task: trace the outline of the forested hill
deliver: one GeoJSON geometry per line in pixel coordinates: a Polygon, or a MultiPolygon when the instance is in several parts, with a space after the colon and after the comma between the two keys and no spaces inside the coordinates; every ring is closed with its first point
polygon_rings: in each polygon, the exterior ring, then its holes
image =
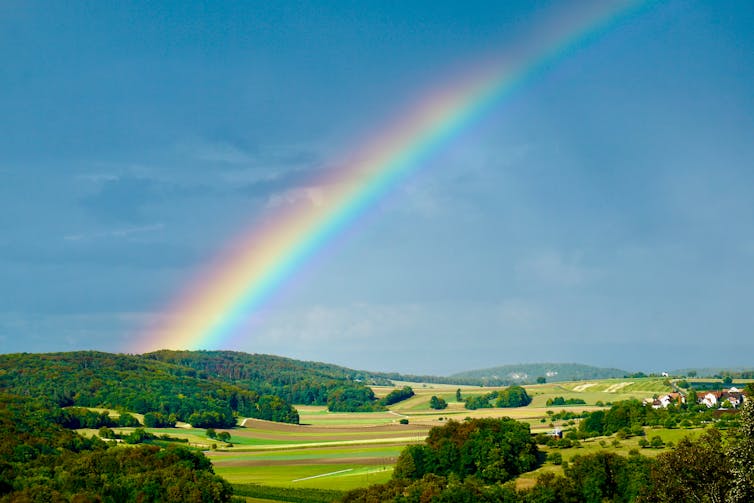
{"type": "Polygon", "coordinates": [[[192,368],[132,355],[114,354],[91,351],[75,352],[40,354],[14,354],[0,355],[0,391],[20,396],[51,400],[60,406],[103,407],[144,413],[155,412],[191,423],[193,417],[214,417],[219,424],[235,425],[235,415],[287,422],[298,423],[298,412],[281,398],[214,379],[192,368]]]}
{"type": "Polygon", "coordinates": [[[383,409],[367,384],[391,384],[386,378],[371,377],[369,373],[323,363],[301,361],[275,356],[226,351],[175,351],[164,350],[142,355],[129,355],[87,351],[61,353],[0,355],[0,391],[21,395],[47,398],[62,406],[74,405],[120,409],[142,413],[157,412],[187,423],[194,413],[219,415],[221,423],[234,424],[234,415],[286,422],[298,422],[298,414],[290,404],[325,405],[332,411],[366,411],[383,409]]]}
{"type": "Polygon", "coordinates": [[[320,362],[297,360],[280,356],[232,351],[210,351],[206,350],[188,351],[162,350],[141,355],[145,358],[193,368],[206,373],[210,376],[233,382],[248,382],[258,384],[267,384],[274,387],[281,387],[304,380],[330,380],[364,382],[368,384],[389,384],[386,379],[377,377],[372,373],[320,362]]]}
{"type": "Polygon", "coordinates": [[[373,376],[369,373],[325,363],[296,360],[277,356],[229,351],[182,351],[163,350],[142,355],[145,359],[154,360],[182,366],[197,370],[203,375],[239,386],[278,396],[290,403],[313,405],[328,405],[330,410],[353,411],[375,410],[380,408],[372,391],[366,384],[391,384],[389,380],[373,376]]]}
{"type": "Polygon", "coordinates": [[[631,373],[624,370],[613,368],[603,368],[573,363],[532,363],[526,364],[507,365],[477,370],[473,370],[454,374],[449,378],[476,379],[525,383],[533,383],[539,378],[545,378],[548,382],[616,378],[623,377],[631,373]]]}
{"type": "Polygon", "coordinates": [[[379,385],[390,386],[395,381],[477,385],[502,385],[511,384],[510,380],[501,380],[405,374],[393,372],[378,372],[352,369],[332,364],[318,362],[297,360],[279,356],[229,351],[183,351],[162,350],[142,355],[147,358],[193,368],[213,377],[241,385],[249,385],[257,389],[276,394],[293,403],[308,404],[326,404],[327,390],[348,385],[379,385]]]}

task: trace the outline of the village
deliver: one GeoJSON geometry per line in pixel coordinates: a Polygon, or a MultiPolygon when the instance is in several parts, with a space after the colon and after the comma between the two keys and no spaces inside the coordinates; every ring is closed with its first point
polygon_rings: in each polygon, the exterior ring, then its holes
{"type": "Polygon", "coordinates": [[[679,405],[691,402],[711,408],[725,409],[738,409],[741,404],[747,399],[745,391],[733,386],[727,389],[706,391],[697,391],[690,389],[685,392],[676,386],[673,386],[678,390],[673,392],[651,398],[647,398],[643,400],[644,405],[651,405],[654,409],[665,408],[672,404],[679,405]]]}

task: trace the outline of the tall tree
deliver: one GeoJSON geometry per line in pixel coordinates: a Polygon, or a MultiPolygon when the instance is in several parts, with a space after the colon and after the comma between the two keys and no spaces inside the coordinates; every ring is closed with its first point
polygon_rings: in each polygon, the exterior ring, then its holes
{"type": "Polygon", "coordinates": [[[739,415],[740,427],[733,437],[729,450],[729,456],[733,475],[731,492],[729,496],[730,502],[741,503],[754,501],[754,396],[745,402],[739,415]]]}

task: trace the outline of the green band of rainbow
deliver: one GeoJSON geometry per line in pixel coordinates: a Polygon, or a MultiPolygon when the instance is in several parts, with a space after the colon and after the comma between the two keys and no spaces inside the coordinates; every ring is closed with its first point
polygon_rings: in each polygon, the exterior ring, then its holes
{"type": "Polygon", "coordinates": [[[454,86],[426,98],[400,120],[391,125],[384,134],[371,141],[345,165],[328,173],[326,179],[312,182],[327,187],[322,204],[303,208],[295,206],[281,212],[265,224],[244,233],[217,262],[187,288],[165,315],[166,323],[139,339],[135,352],[161,348],[182,349],[218,348],[226,345],[241,323],[252,315],[321,248],[409,175],[415,171],[470,123],[546,68],[647,3],[630,1],[609,5],[601,3],[587,11],[559,18],[531,44],[513,57],[486,63],[477,71],[457,79],[454,86]]]}

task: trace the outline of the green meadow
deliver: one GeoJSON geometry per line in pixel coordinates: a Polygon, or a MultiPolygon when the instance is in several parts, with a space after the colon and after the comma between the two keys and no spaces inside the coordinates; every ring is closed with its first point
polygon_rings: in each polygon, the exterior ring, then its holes
{"type": "MultiPolygon", "coordinates": [[[[265,495],[249,497],[248,501],[273,501],[282,494],[321,490],[343,491],[389,480],[398,457],[406,445],[423,442],[430,428],[441,425],[450,419],[461,420],[467,417],[509,417],[529,424],[533,433],[550,431],[554,427],[566,428],[577,427],[578,419],[553,421],[551,416],[562,411],[578,413],[606,408],[612,403],[629,399],[642,399],[673,390],[664,378],[614,379],[524,385],[533,402],[526,407],[467,410],[456,398],[456,386],[401,382],[399,386],[411,385],[416,395],[390,407],[389,411],[356,413],[333,413],[321,406],[299,406],[300,426],[248,419],[239,420],[239,427],[226,430],[231,436],[229,443],[207,438],[205,430],[186,427],[147,429],[152,433],[186,439],[189,446],[201,449],[212,461],[215,472],[233,484],[243,488],[244,494],[265,495]],[[547,400],[557,398],[584,400],[585,404],[566,406],[546,407],[547,400]],[[449,404],[445,410],[432,410],[429,405],[432,395],[442,398],[449,404]],[[408,424],[400,424],[400,420],[408,420],[408,424]]],[[[666,443],[677,443],[684,435],[695,434],[700,430],[646,428],[644,437],[637,436],[618,440],[614,437],[600,437],[580,441],[577,446],[566,448],[540,447],[544,452],[559,452],[564,463],[576,456],[606,450],[625,455],[634,450],[653,457],[665,449],[641,448],[638,441],[658,436],[666,443]]],[[[517,483],[523,487],[533,484],[537,476],[544,472],[562,473],[562,466],[547,461],[542,467],[521,477],[517,483]]],[[[486,394],[498,388],[461,386],[462,397],[486,394]]],[[[385,396],[393,387],[374,388],[376,396],[385,396]]],[[[116,432],[129,433],[133,428],[115,428],[116,432]]],[[[96,434],[95,430],[80,430],[87,435],[96,434]]],[[[332,496],[322,492],[324,500],[332,496]]]]}

